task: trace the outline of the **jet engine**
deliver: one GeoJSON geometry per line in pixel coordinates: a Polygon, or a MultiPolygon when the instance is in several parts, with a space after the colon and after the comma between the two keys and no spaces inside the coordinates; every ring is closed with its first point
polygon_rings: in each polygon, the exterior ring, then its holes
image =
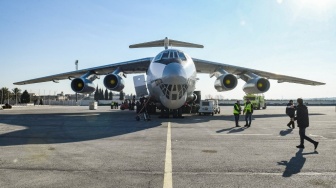
{"type": "Polygon", "coordinates": [[[191,94],[193,95],[189,95],[186,100],[188,102],[196,102],[198,98],[197,99],[197,94],[193,93],[191,94]]]}
{"type": "Polygon", "coordinates": [[[214,84],[215,89],[219,92],[224,91],[228,91],[234,89],[237,85],[237,79],[234,75],[227,73],[225,74],[223,74],[217,77],[214,84]]]}
{"type": "Polygon", "coordinates": [[[77,78],[73,79],[71,83],[71,87],[74,92],[81,93],[91,93],[95,91],[95,85],[92,83],[93,82],[85,78],[80,77],[82,78],[77,78]]]}
{"type": "Polygon", "coordinates": [[[124,86],[124,81],[122,77],[117,74],[112,73],[107,75],[106,75],[103,82],[105,87],[110,90],[115,91],[119,91],[123,90],[123,89],[125,85],[124,86]]]}
{"type": "Polygon", "coordinates": [[[76,78],[72,80],[71,85],[72,90],[77,93],[91,93],[95,91],[95,86],[93,83],[93,81],[97,78],[98,78],[95,72],[94,71],[90,71],[88,72],[80,77],[81,78],[76,78]]]}
{"type": "Polygon", "coordinates": [[[268,80],[264,78],[256,77],[258,78],[249,79],[243,87],[243,91],[246,93],[255,93],[255,94],[259,93],[263,93],[268,91],[270,87],[270,84],[268,80]]]}

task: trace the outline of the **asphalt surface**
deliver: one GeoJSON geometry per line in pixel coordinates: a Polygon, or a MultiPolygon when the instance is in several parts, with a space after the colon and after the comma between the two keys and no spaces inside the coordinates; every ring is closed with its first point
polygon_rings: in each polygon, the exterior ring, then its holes
{"type": "MultiPolygon", "coordinates": [[[[99,106],[97,110],[90,110],[86,107],[37,106],[35,107],[17,107],[10,110],[0,110],[0,187],[163,187],[170,184],[174,187],[316,187],[336,187],[336,108],[332,106],[326,107],[309,107],[310,127],[306,130],[307,135],[320,143],[315,153],[312,144],[306,141],[304,150],[294,147],[299,144],[298,128],[289,129],[286,125],[290,119],[284,114],[286,107],[269,107],[265,110],[255,111],[251,128],[234,128],[234,118],[232,114],[232,107],[221,107],[221,113],[214,116],[185,115],[184,119],[160,119],[154,114],[151,121],[135,121],[135,112],[131,111],[112,110],[108,107],[99,106]]],[[[239,124],[244,126],[243,115],[239,124]]]]}

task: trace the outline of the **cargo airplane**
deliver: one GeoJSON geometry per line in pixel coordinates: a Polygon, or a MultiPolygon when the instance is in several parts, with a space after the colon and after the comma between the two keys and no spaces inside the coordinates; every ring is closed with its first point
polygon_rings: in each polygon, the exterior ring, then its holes
{"type": "Polygon", "coordinates": [[[246,93],[262,93],[267,92],[270,88],[270,84],[269,79],[278,80],[278,83],[286,82],[310,85],[324,85],[324,83],[300,78],[272,73],[253,69],[193,58],[179,49],[174,49],[170,47],[180,47],[203,48],[203,45],[179,41],[175,40],[166,39],[131,45],[128,48],[158,47],[164,47],[165,49],[154,57],[150,57],[90,68],[63,73],[39,78],[22,81],[13,84],[20,85],[37,83],[50,81],[57,82],[60,80],[67,79],[71,80],[71,87],[74,92],[81,93],[91,93],[95,91],[95,87],[93,81],[103,75],[105,75],[103,82],[106,88],[113,91],[121,91],[125,87],[123,78],[128,74],[146,73],[146,79],[144,75],[136,76],[133,79],[135,86],[135,90],[138,96],[147,96],[158,104],[170,109],[178,109],[187,102],[191,102],[196,100],[197,96],[194,92],[197,79],[197,73],[207,73],[211,77],[216,76],[214,84],[215,89],[219,92],[228,91],[234,89],[237,85],[237,79],[241,79],[246,82],[242,89],[246,93]]]}

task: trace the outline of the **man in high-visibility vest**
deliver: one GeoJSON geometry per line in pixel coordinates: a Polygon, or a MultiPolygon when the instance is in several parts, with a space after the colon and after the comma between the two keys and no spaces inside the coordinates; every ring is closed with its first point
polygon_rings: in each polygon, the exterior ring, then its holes
{"type": "Polygon", "coordinates": [[[238,99],[237,101],[234,105],[233,113],[235,118],[236,127],[240,127],[238,123],[239,121],[239,117],[241,113],[242,110],[241,109],[240,103],[238,99]]]}
{"type": "Polygon", "coordinates": [[[244,107],[243,114],[245,114],[245,119],[246,123],[244,127],[249,127],[251,126],[252,118],[253,110],[253,106],[249,99],[247,99],[247,100],[244,107]]]}

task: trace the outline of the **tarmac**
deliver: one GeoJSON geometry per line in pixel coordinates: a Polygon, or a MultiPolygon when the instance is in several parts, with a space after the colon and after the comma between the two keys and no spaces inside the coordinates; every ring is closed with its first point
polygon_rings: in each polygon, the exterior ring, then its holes
{"type": "MultiPolygon", "coordinates": [[[[29,107],[18,107],[8,110],[0,110],[0,187],[35,187],[96,187],[191,187],[332,187],[336,187],[336,106],[309,106],[310,127],[306,130],[306,134],[320,143],[315,153],[313,145],[305,140],[305,150],[295,148],[299,143],[298,128],[290,129],[286,126],[290,119],[285,114],[285,106],[271,106],[264,110],[255,110],[252,123],[250,128],[234,127],[233,107],[227,106],[221,108],[221,113],[213,116],[199,116],[195,114],[187,114],[181,119],[161,119],[156,115],[152,115],[151,121],[135,120],[136,115],[134,111],[112,109],[108,106],[99,106],[97,110],[89,110],[88,106],[33,106],[29,107]]],[[[244,126],[243,115],[239,124],[244,126]]]]}

